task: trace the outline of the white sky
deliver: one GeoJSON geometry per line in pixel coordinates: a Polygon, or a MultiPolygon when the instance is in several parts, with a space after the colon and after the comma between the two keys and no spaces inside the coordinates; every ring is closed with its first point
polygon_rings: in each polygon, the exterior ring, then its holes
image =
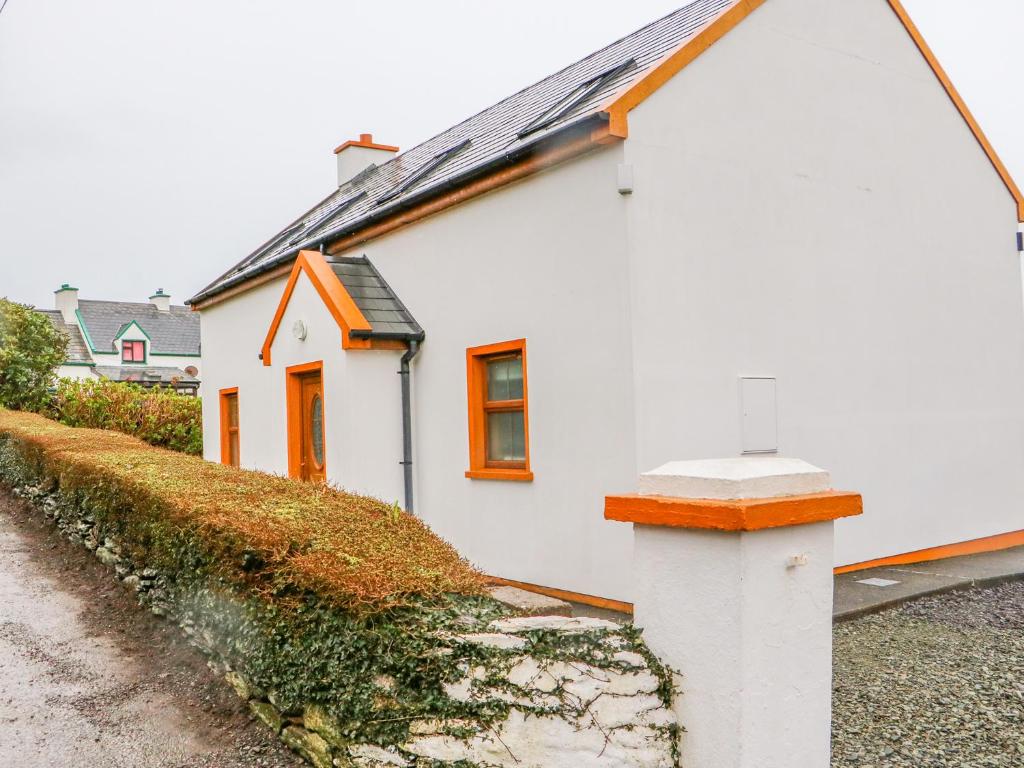
{"type": "MultiPolygon", "coordinates": [[[[335,187],[334,146],[362,132],[373,132],[377,140],[407,148],[682,4],[685,0],[632,0],[628,3],[587,0],[520,0],[512,5],[464,0],[434,0],[430,2],[291,0],[10,0],[0,16],[0,295],[50,308],[53,290],[63,281],[77,285],[83,298],[143,300],[159,286],[182,302],[335,187]]],[[[1012,0],[904,0],[908,8],[1013,174],[1024,180],[1024,104],[1020,97],[1020,36],[1024,28],[1024,1],[1012,0]]]]}

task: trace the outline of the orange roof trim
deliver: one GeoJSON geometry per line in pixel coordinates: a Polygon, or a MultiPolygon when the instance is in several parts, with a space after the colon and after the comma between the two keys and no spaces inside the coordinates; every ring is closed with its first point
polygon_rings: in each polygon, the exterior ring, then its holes
{"type": "Polygon", "coordinates": [[[342,349],[374,349],[371,339],[352,339],[349,334],[354,330],[371,330],[371,326],[357,306],[337,276],[319,252],[304,250],[299,253],[262,347],[263,366],[271,366],[271,349],[283,317],[301,273],[305,273],[337,323],[341,332],[342,349]]]}
{"type": "Polygon", "coordinates": [[[605,497],[605,519],[657,526],[708,529],[727,531],[751,531],[819,522],[859,515],[863,512],[862,497],[857,493],[831,491],[822,493],[786,497],[734,500],[687,499],[670,497],[631,495],[605,497]]]}
{"type": "Polygon", "coordinates": [[[740,0],[712,22],[700,33],[669,53],[643,77],[614,98],[604,110],[609,116],[609,131],[611,135],[623,139],[628,137],[628,113],[659,89],[674,76],[696,59],[763,4],[766,0],[740,0]]]}
{"type": "Polygon", "coordinates": [[[359,147],[387,151],[396,153],[400,151],[398,146],[378,144],[374,142],[372,134],[366,133],[360,135],[359,140],[351,140],[347,141],[335,148],[334,153],[337,154],[350,147],[359,147]]]}
{"type": "Polygon", "coordinates": [[[925,58],[973,133],[975,137],[1016,202],[1019,222],[1024,223],[1024,196],[971,112],[904,7],[900,0],[888,0],[890,5],[925,58]]]}
{"type": "MultiPolygon", "coordinates": [[[[671,52],[645,76],[614,98],[604,110],[609,116],[609,134],[622,139],[628,138],[628,112],[637,106],[724,36],[765,2],[765,0],[742,0],[722,14],[698,35],[671,52]]],[[[1017,204],[1018,220],[1024,224],[1024,196],[971,112],[904,7],[899,0],[887,0],[967,124],[1017,204]]]]}

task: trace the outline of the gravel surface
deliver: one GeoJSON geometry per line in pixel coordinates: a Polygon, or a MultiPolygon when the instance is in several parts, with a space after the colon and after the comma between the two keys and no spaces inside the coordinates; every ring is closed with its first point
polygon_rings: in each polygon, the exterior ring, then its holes
{"type": "Polygon", "coordinates": [[[0,489],[0,767],[11,768],[238,768],[245,766],[294,767],[305,765],[290,753],[207,666],[204,657],[184,641],[178,629],[140,608],[133,596],[88,551],[63,539],[46,519],[0,489]]]}
{"type": "Polygon", "coordinates": [[[993,587],[930,597],[837,626],[834,635],[833,768],[990,768],[1021,768],[1024,764],[1024,581],[993,587]]]}

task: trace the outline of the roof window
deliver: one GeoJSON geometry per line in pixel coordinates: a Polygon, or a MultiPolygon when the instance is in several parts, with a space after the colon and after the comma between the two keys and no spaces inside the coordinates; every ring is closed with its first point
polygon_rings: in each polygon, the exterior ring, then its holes
{"type": "Polygon", "coordinates": [[[411,188],[471,144],[471,139],[467,139],[462,142],[436,155],[422,165],[396,187],[382,196],[375,202],[379,205],[391,201],[411,188]]]}
{"type": "Polygon", "coordinates": [[[307,239],[326,222],[348,209],[357,202],[366,196],[366,192],[360,192],[347,198],[329,211],[318,218],[308,219],[303,222],[304,226],[289,242],[289,245],[294,245],[307,239]]]}
{"type": "Polygon", "coordinates": [[[635,65],[636,61],[632,58],[580,84],[538,116],[517,134],[519,139],[550,126],[560,120],[613,79],[635,65]]]}

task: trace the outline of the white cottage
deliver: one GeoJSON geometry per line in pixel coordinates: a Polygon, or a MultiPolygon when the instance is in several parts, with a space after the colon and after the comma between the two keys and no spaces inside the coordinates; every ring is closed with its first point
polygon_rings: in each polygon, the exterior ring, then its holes
{"type": "Polygon", "coordinates": [[[182,393],[194,395],[198,393],[201,361],[200,336],[200,316],[182,305],[172,305],[170,295],[159,289],[145,302],[130,302],[80,299],[78,289],[66,283],[55,291],[55,310],[36,310],[47,316],[56,328],[67,335],[69,341],[65,360],[57,372],[58,376],[79,379],[101,378],[131,382],[147,387],[158,386],[171,387],[182,393]]]}
{"type": "Polygon", "coordinates": [[[339,188],[190,301],[203,315],[206,457],[316,480],[405,504],[492,576],[620,608],[631,600],[629,530],[601,519],[605,496],[633,490],[637,474],[670,460],[779,452],[829,467],[838,486],[863,491],[867,514],[837,527],[837,567],[1024,544],[1024,332],[1020,256],[1021,194],[898,0],[697,0],[402,154],[367,135],[338,147],[339,188]]]}

